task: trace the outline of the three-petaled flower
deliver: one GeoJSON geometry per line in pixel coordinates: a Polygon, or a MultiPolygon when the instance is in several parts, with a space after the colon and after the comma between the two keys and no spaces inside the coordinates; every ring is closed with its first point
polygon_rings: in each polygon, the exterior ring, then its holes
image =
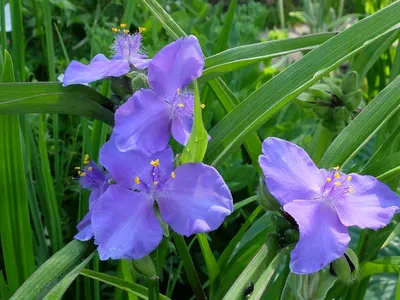
{"type": "Polygon", "coordinates": [[[124,104],[116,111],[114,131],[118,148],[122,151],[135,150],[152,153],[165,149],[169,141],[171,133],[175,140],[184,145],[187,143],[193,124],[193,113],[194,101],[193,94],[185,90],[186,86],[201,75],[204,67],[204,59],[197,37],[189,36],[177,40],[167,45],[156,54],[149,64],[148,69],[148,79],[151,89],[142,89],[138,91],[124,104]]]}
{"type": "Polygon", "coordinates": [[[357,226],[361,228],[379,229],[387,225],[395,213],[400,207],[400,196],[393,192],[388,186],[371,176],[364,176],[356,174],[345,175],[336,167],[331,170],[318,169],[303,149],[292,143],[276,138],[267,138],[263,143],[263,154],[259,157],[259,162],[265,176],[265,183],[268,190],[291,216],[295,219],[299,226],[300,238],[291,254],[290,268],[293,273],[304,274],[316,272],[344,254],[350,240],[348,226],[357,226]]]}
{"type": "Polygon", "coordinates": [[[99,254],[101,259],[139,259],[147,255],[156,248],[162,239],[163,229],[155,211],[155,202],[157,204],[161,218],[166,223],[177,233],[183,235],[188,235],[210,231],[217,229],[233,209],[232,197],[229,190],[221,176],[213,167],[198,163],[189,163],[181,165],[174,170],[173,166],[174,156],[170,147],[148,156],[140,152],[132,151],[122,152],[117,149],[114,136],[100,150],[100,162],[109,172],[112,178],[117,183],[108,187],[89,211],[91,224],[99,254]]]}
{"type": "Polygon", "coordinates": [[[141,53],[141,43],[142,37],[140,33],[134,34],[130,34],[125,30],[115,32],[115,40],[111,48],[114,54],[112,59],[110,61],[104,54],[97,54],[87,66],[77,61],[72,61],[66,69],[63,80],[63,86],[67,86],[73,84],[83,84],[88,83],[109,77],[118,77],[126,74],[131,71],[132,66],[142,70],[147,67],[150,61],[145,54],[141,53]]]}

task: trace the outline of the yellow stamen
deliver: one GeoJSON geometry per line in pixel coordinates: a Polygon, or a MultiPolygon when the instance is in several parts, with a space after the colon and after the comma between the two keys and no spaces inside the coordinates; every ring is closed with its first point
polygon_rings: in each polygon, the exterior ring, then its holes
{"type": "Polygon", "coordinates": [[[203,110],[205,108],[205,104],[202,104],[200,105],[203,110]]]}
{"type": "Polygon", "coordinates": [[[348,175],[350,176],[347,176],[347,181],[351,181],[352,180],[352,176],[348,175]]]}
{"type": "Polygon", "coordinates": [[[90,166],[89,168],[88,166],[88,170],[91,171],[94,169],[90,166]]]}
{"type": "Polygon", "coordinates": [[[179,109],[180,108],[184,107],[184,104],[180,103],[178,105],[179,109]]]}
{"type": "Polygon", "coordinates": [[[339,178],[340,176],[340,174],[339,173],[335,173],[334,176],[335,178],[339,178]]]}
{"type": "Polygon", "coordinates": [[[154,181],[153,184],[156,185],[158,184],[158,181],[154,181]]]}
{"type": "Polygon", "coordinates": [[[172,178],[176,178],[176,176],[175,172],[171,172],[171,176],[172,178]]]}
{"type": "Polygon", "coordinates": [[[353,193],[355,191],[353,189],[349,189],[349,193],[353,193]]]}
{"type": "Polygon", "coordinates": [[[327,178],[326,179],[327,182],[331,182],[333,180],[329,177],[327,178]]]}
{"type": "Polygon", "coordinates": [[[124,33],[127,34],[129,33],[129,30],[123,30],[124,33]]]}
{"type": "Polygon", "coordinates": [[[86,165],[89,164],[89,156],[90,155],[86,154],[84,156],[84,162],[82,162],[86,165]]]}
{"type": "Polygon", "coordinates": [[[82,177],[86,176],[86,173],[85,172],[81,172],[80,176],[82,177]]]}
{"type": "Polygon", "coordinates": [[[332,168],[337,171],[337,169],[338,171],[340,167],[338,166],[332,168]]]}
{"type": "Polygon", "coordinates": [[[124,28],[128,25],[123,23],[121,24],[120,25],[121,28],[124,28]]]}
{"type": "Polygon", "coordinates": [[[179,95],[181,91],[181,89],[179,87],[177,90],[177,94],[179,95]]]}
{"type": "Polygon", "coordinates": [[[83,172],[80,171],[78,171],[78,175],[79,175],[83,172]]]}
{"type": "Polygon", "coordinates": [[[157,160],[153,160],[149,163],[154,167],[158,167],[160,164],[159,159],[155,159],[157,160]]]}
{"type": "Polygon", "coordinates": [[[135,179],[134,179],[136,184],[140,184],[140,180],[138,176],[136,176],[135,179]]]}
{"type": "Polygon", "coordinates": [[[115,33],[118,32],[118,29],[114,27],[113,29],[112,27],[112,31],[115,33]]]}
{"type": "Polygon", "coordinates": [[[336,187],[337,186],[341,186],[341,182],[337,182],[339,181],[335,182],[336,187]]]}
{"type": "Polygon", "coordinates": [[[74,167],[75,170],[79,170],[82,169],[78,166],[74,167]]]}
{"type": "Polygon", "coordinates": [[[138,29],[140,34],[144,32],[145,30],[146,32],[146,28],[142,27],[139,27],[138,29]]]}

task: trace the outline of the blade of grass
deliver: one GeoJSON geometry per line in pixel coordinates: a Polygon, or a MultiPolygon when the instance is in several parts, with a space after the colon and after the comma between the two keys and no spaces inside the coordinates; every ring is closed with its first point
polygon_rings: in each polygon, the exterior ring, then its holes
{"type": "Polygon", "coordinates": [[[16,81],[21,81],[21,82],[25,81],[25,44],[24,39],[25,41],[24,29],[22,19],[22,0],[10,0],[11,15],[12,29],[12,49],[13,57],[15,64],[15,73],[16,81]]]}
{"type": "Polygon", "coordinates": [[[223,27],[221,31],[219,40],[215,52],[220,52],[228,48],[228,42],[230,33],[232,26],[234,16],[237,4],[237,0],[231,0],[229,5],[228,12],[226,13],[223,27]]]}

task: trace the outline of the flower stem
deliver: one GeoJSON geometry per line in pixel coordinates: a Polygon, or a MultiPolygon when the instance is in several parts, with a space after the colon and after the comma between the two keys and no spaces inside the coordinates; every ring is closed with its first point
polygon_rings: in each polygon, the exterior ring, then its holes
{"type": "Polygon", "coordinates": [[[148,278],[148,299],[151,300],[159,300],[159,282],[158,277],[156,278],[148,278]]]}
{"type": "Polygon", "coordinates": [[[190,284],[195,295],[196,299],[207,299],[207,298],[203,290],[196,270],[188,249],[185,241],[183,237],[177,234],[173,234],[173,237],[175,245],[183,262],[184,267],[190,284]]]}

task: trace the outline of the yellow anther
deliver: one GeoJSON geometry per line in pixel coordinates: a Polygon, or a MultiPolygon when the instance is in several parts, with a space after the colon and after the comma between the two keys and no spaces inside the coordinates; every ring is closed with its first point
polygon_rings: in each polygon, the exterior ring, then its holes
{"type": "Polygon", "coordinates": [[[176,178],[176,176],[175,172],[171,172],[171,176],[172,178],[176,178]]]}
{"type": "Polygon", "coordinates": [[[79,175],[83,172],[80,171],[78,171],[78,175],[79,175]]]}
{"type": "Polygon", "coordinates": [[[153,160],[149,163],[154,167],[158,167],[160,164],[159,159],[155,159],[157,160],[153,160]]]}
{"type": "Polygon", "coordinates": [[[82,177],[86,176],[86,173],[85,172],[81,172],[80,175],[82,177]]]}
{"type": "Polygon", "coordinates": [[[124,28],[128,25],[123,23],[121,24],[120,25],[121,28],[124,28]]]}
{"type": "Polygon", "coordinates": [[[112,27],[112,31],[115,33],[119,31],[118,29],[114,27],[113,29],[112,27]]]}
{"type": "Polygon", "coordinates": [[[341,182],[338,181],[336,182],[335,183],[336,186],[341,186],[341,182]]]}
{"type": "Polygon", "coordinates": [[[136,176],[135,179],[134,179],[136,184],[140,184],[140,180],[138,176],[136,176]]]}
{"type": "Polygon", "coordinates": [[[349,193],[353,193],[355,191],[353,189],[349,189],[349,193]]]}
{"type": "Polygon", "coordinates": [[[200,106],[203,110],[205,108],[205,104],[201,104],[200,106]]]}
{"type": "Polygon", "coordinates": [[[140,34],[144,32],[145,30],[146,32],[146,28],[142,27],[139,27],[138,29],[140,34]]]}
{"type": "Polygon", "coordinates": [[[326,179],[327,182],[331,182],[333,180],[329,177],[327,178],[326,179]]]}
{"type": "Polygon", "coordinates": [[[179,109],[180,108],[184,107],[184,104],[180,103],[178,105],[179,109]]]}
{"type": "Polygon", "coordinates": [[[89,164],[89,156],[90,155],[86,154],[84,156],[84,162],[82,162],[86,165],[89,164]]]}
{"type": "Polygon", "coordinates": [[[82,169],[78,166],[74,167],[75,170],[79,170],[82,169]]]}
{"type": "Polygon", "coordinates": [[[179,95],[181,91],[181,89],[179,87],[177,90],[177,94],[179,95]]]}
{"type": "Polygon", "coordinates": [[[332,168],[337,171],[337,169],[338,171],[340,167],[338,166],[332,168]]]}
{"type": "Polygon", "coordinates": [[[89,166],[91,167],[88,167],[88,170],[91,171],[93,170],[93,167],[89,166]]]}
{"type": "Polygon", "coordinates": [[[126,34],[130,33],[129,32],[129,30],[125,30],[124,28],[123,32],[126,34]]]}
{"type": "Polygon", "coordinates": [[[339,178],[340,176],[340,174],[339,173],[335,173],[334,176],[335,178],[339,178]]]}
{"type": "Polygon", "coordinates": [[[156,185],[158,184],[158,181],[154,181],[153,184],[156,185]]]}
{"type": "Polygon", "coordinates": [[[347,181],[351,181],[352,180],[352,176],[348,175],[350,176],[347,176],[347,181]]]}

